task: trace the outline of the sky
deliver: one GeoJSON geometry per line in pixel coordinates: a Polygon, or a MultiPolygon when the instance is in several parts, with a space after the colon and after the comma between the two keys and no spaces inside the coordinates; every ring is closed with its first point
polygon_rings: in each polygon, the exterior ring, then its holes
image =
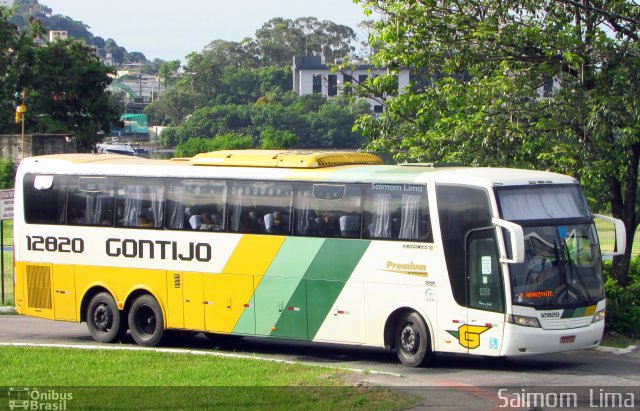
{"type": "Polygon", "coordinates": [[[93,35],[113,39],[129,52],[138,51],[143,53],[147,59],[179,60],[186,61],[185,56],[193,52],[201,52],[206,45],[215,40],[239,41],[246,37],[253,37],[262,24],[274,17],[282,17],[292,19],[311,16],[349,26],[358,32],[357,24],[367,18],[361,7],[350,0],[148,0],[39,0],[39,3],[52,8],[52,14],[62,14],[86,24],[93,35]]]}

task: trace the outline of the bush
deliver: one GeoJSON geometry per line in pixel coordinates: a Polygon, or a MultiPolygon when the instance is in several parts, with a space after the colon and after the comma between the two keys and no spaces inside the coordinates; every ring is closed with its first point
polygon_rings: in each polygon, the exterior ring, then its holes
{"type": "Polygon", "coordinates": [[[219,135],[214,138],[191,138],[188,140],[177,145],[175,153],[177,157],[191,157],[197,154],[202,153],[220,150],[248,149],[253,147],[253,139],[249,136],[239,134],[231,132],[225,134],[219,135]]]}
{"type": "Polygon", "coordinates": [[[15,173],[13,160],[9,158],[2,158],[0,161],[0,189],[10,189],[14,187],[15,173]]]}
{"type": "Polygon", "coordinates": [[[629,274],[630,282],[626,287],[622,287],[611,275],[611,261],[605,261],[603,267],[605,274],[605,292],[607,300],[606,323],[606,327],[623,335],[635,338],[640,336],[640,255],[631,261],[629,274]]]}

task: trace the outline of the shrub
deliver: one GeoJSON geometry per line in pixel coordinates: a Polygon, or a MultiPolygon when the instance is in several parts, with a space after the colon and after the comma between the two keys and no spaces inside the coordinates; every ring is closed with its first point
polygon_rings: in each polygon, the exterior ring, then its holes
{"type": "Polygon", "coordinates": [[[634,338],[640,336],[640,255],[631,261],[629,274],[630,282],[626,287],[622,287],[611,275],[611,261],[605,261],[603,267],[605,274],[605,292],[607,300],[606,323],[606,327],[619,333],[634,338]]]}
{"type": "Polygon", "coordinates": [[[0,161],[0,189],[10,189],[14,187],[15,172],[14,168],[14,164],[11,158],[2,158],[0,161]]]}
{"type": "Polygon", "coordinates": [[[177,157],[191,157],[197,154],[219,150],[246,149],[253,147],[253,139],[249,136],[239,134],[231,132],[225,134],[219,135],[214,138],[191,138],[188,140],[177,145],[175,153],[177,157]]]}

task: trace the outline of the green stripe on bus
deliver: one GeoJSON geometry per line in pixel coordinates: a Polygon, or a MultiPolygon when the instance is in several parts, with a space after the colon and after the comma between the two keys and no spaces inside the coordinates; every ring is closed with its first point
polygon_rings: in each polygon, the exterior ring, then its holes
{"type": "Polygon", "coordinates": [[[571,318],[584,316],[583,315],[586,309],[586,307],[582,307],[580,308],[566,309],[564,310],[561,318],[571,318]]]}
{"type": "Polygon", "coordinates": [[[308,338],[313,339],[321,326],[348,280],[370,244],[368,240],[353,240],[327,239],[304,276],[307,297],[306,301],[308,309],[308,322],[307,327],[308,338]]]}
{"type": "MultiPolygon", "coordinates": [[[[288,309],[287,303],[291,300],[303,276],[314,259],[325,240],[321,238],[309,238],[291,237],[286,239],[282,246],[270,265],[262,279],[256,287],[252,301],[256,307],[254,320],[252,314],[247,311],[247,318],[243,315],[234,331],[240,333],[245,329],[249,329],[245,325],[249,321],[255,321],[255,332],[259,335],[270,335],[284,311],[288,309]]],[[[306,337],[306,320],[304,326],[304,334],[306,337]]],[[[280,332],[276,335],[284,335],[280,332]]],[[[287,329],[282,332],[289,332],[287,329]]],[[[297,330],[294,334],[298,334],[297,330]]]]}

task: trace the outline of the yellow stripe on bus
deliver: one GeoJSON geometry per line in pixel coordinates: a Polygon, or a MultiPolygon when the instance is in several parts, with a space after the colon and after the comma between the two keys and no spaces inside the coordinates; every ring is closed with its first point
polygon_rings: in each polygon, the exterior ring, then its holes
{"type": "Polygon", "coordinates": [[[206,303],[205,307],[206,329],[211,332],[231,333],[245,310],[253,310],[249,303],[254,292],[268,268],[284,242],[285,236],[244,235],[238,244],[223,270],[221,275],[205,276],[205,290],[204,295],[206,303]]]}
{"type": "Polygon", "coordinates": [[[260,276],[264,274],[284,242],[285,236],[246,235],[244,235],[238,244],[222,271],[222,273],[235,274],[242,274],[260,276]]]}

